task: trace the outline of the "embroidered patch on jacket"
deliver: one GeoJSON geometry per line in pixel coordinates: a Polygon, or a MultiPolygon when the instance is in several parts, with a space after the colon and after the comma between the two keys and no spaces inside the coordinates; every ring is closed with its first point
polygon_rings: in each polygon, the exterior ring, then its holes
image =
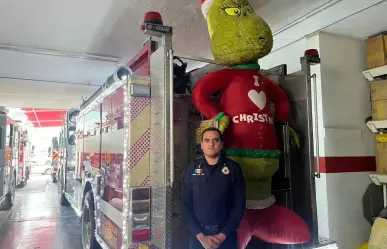
{"type": "Polygon", "coordinates": [[[222,173],[225,175],[228,175],[230,172],[228,167],[226,166],[225,165],[222,169],[222,173]]]}
{"type": "Polygon", "coordinates": [[[204,172],[202,168],[197,168],[193,171],[195,172],[191,175],[204,175],[204,172]]]}

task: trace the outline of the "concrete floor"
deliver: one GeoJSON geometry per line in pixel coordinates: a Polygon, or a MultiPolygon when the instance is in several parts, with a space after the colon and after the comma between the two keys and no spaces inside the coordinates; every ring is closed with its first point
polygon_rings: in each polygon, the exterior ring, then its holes
{"type": "Polygon", "coordinates": [[[57,189],[57,185],[53,184],[49,176],[32,175],[25,188],[16,188],[16,198],[14,207],[8,211],[0,211],[0,249],[82,249],[80,221],[70,207],[63,207],[58,204],[57,189]]]}

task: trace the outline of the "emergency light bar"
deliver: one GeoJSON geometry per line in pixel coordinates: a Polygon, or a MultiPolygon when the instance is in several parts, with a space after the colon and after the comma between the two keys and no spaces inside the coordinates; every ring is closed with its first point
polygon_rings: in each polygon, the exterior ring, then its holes
{"type": "Polygon", "coordinates": [[[152,36],[160,37],[164,35],[172,35],[173,30],[172,27],[168,26],[164,26],[162,20],[160,13],[156,12],[147,12],[144,17],[144,21],[142,26],[141,24],[141,29],[144,33],[149,35],[152,36]]]}

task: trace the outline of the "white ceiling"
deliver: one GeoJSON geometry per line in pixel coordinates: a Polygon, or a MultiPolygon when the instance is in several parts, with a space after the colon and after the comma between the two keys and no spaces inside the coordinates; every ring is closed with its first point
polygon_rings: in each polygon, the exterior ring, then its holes
{"type": "Polygon", "coordinates": [[[31,81],[9,80],[0,79],[0,105],[11,107],[17,107],[22,108],[22,107],[45,108],[66,110],[80,105],[82,101],[82,96],[89,96],[99,88],[96,86],[90,86],[83,84],[73,84],[57,83],[37,81],[31,81]]]}
{"type": "Polygon", "coordinates": [[[387,18],[382,18],[387,12],[387,1],[382,1],[382,2],[354,15],[346,18],[324,29],[324,32],[345,36],[353,38],[358,39],[364,40],[371,36],[384,31],[387,31],[387,18]]]}
{"type": "MultiPolygon", "coordinates": [[[[0,0],[0,40],[2,44],[8,44],[84,53],[105,54],[127,60],[137,52],[146,36],[139,30],[145,13],[150,10],[158,11],[163,15],[164,23],[174,27],[174,46],[177,51],[186,50],[188,42],[194,53],[201,52],[202,48],[209,46],[206,24],[200,9],[200,0],[85,0],[81,1],[71,0],[66,1],[50,0],[37,0],[21,4],[20,1],[0,0]],[[205,46],[195,46],[196,42],[205,46]]],[[[256,8],[258,13],[269,23],[274,31],[329,0],[251,0],[252,5],[256,8]]]]}
{"type": "MultiPolygon", "coordinates": [[[[206,57],[211,57],[206,23],[200,9],[200,0],[86,0],[80,1],[70,0],[64,1],[52,0],[18,1],[6,0],[0,0],[0,44],[37,48],[84,54],[96,54],[119,58],[122,65],[139,51],[142,43],[147,37],[139,30],[145,13],[150,10],[161,12],[165,24],[174,27],[174,50],[184,54],[206,57]]],[[[10,106],[20,107],[63,108],[79,105],[80,95],[91,95],[96,88],[84,85],[99,85],[117,68],[117,63],[95,61],[0,50],[0,103],[10,106]],[[45,92],[45,98],[41,97],[41,92],[45,92]]],[[[275,31],[330,0],[250,0],[253,6],[275,31]]]]}

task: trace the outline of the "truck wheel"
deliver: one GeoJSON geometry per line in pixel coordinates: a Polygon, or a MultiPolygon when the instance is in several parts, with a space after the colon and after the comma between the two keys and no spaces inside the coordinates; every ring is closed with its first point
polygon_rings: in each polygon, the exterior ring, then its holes
{"type": "Polygon", "coordinates": [[[7,195],[6,198],[4,205],[2,208],[2,210],[7,210],[11,209],[14,204],[15,198],[15,188],[16,186],[15,179],[13,178],[10,191],[7,195]]]}
{"type": "Polygon", "coordinates": [[[82,224],[82,241],[83,249],[95,249],[100,248],[97,241],[96,242],[95,233],[95,228],[94,205],[92,197],[91,191],[88,191],[85,196],[84,199],[82,211],[82,216],[81,220],[82,224]]]}
{"type": "Polygon", "coordinates": [[[20,183],[17,187],[20,188],[22,188],[26,186],[27,182],[27,180],[25,180],[21,182],[20,183]]]}
{"type": "Polygon", "coordinates": [[[69,204],[63,192],[64,182],[59,179],[58,188],[58,194],[59,204],[62,206],[68,206],[69,204]]]}
{"type": "Polygon", "coordinates": [[[53,183],[57,183],[57,174],[55,173],[53,174],[52,175],[52,181],[53,183]]]}

